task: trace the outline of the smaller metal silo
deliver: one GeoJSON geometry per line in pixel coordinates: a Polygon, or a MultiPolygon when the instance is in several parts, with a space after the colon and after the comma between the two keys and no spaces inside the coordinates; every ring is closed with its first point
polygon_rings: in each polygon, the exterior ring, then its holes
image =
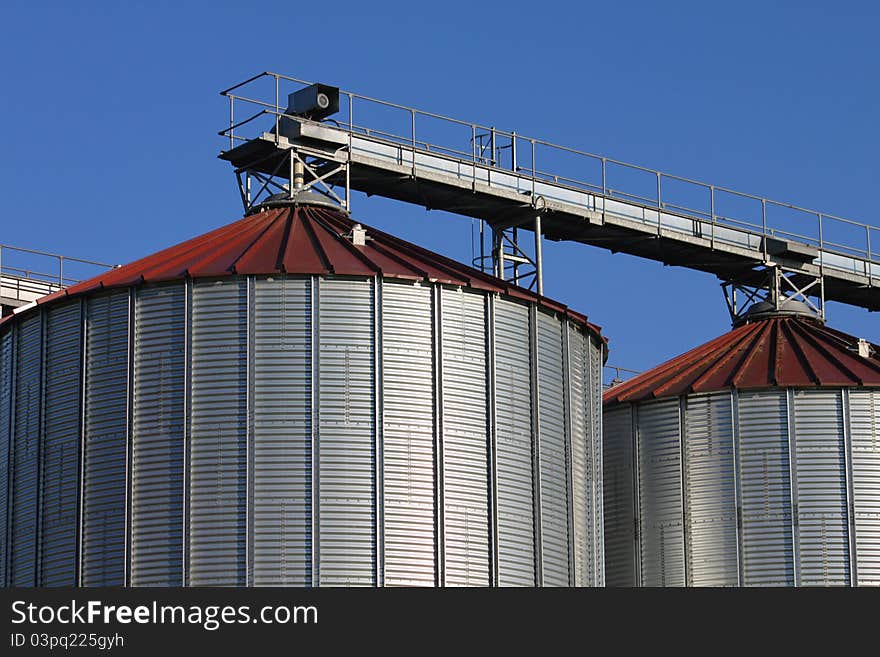
{"type": "Polygon", "coordinates": [[[880,585],[880,361],[878,347],[825,326],[805,305],[790,300],[781,314],[766,303],[757,304],[731,332],[607,391],[604,396],[604,463],[607,584],[621,586],[736,586],[880,585]]]}

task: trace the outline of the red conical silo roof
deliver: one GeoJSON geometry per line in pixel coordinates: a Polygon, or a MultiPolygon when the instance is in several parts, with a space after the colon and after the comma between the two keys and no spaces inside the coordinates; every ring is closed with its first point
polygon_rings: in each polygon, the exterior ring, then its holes
{"type": "Polygon", "coordinates": [[[189,278],[211,278],[232,275],[271,275],[275,274],[381,276],[387,278],[431,281],[494,292],[536,303],[550,310],[562,313],[600,335],[600,327],[588,322],[585,316],[547,298],[353,220],[342,211],[315,205],[297,205],[265,209],[228,225],[44,297],[36,302],[41,305],[61,299],[110,289],[189,278]],[[356,226],[366,229],[366,242],[357,246],[351,236],[356,226]]]}
{"type": "Polygon", "coordinates": [[[776,387],[865,386],[880,387],[880,348],[872,344],[864,343],[871,355],[859,356],[859,339],[828,327],[816,319],[800,316],[776,316],[744,324],[726,334],[612,388],[603,393],[604,405],[705,392],[712,392],[730,388],[753,389],[776,387]]]}

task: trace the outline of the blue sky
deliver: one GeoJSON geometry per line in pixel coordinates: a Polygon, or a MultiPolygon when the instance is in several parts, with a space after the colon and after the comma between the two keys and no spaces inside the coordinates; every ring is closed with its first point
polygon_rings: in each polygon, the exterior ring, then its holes
{"type": "MultiPolygon", "coordinates": [[[[0,187],[5,203],[0,215],[0,242],[114,262],[126,262],[238,218],[241,208],[230,167],[215,157],[224,144],[216,134],[227,119],[227,105],[216,92],[259,71],[272,70],[519,133],[878,225],[874,195],[880,189],[877,160],[880,149],[880,48],[875,40],[880,11],[874,2],[540,2],[349,3],[234,2],[16,2],[4,2],[0,41],[0,187]]],[[[611,363],[643,370],[730,329],[718,282],[713,276],[583,246],[547,243],[545,291],[600,323],[611,341],[611,363]]],[[[377,198],[354,198],[354,215],[364,221],[464,261],[471,259],[471,220],[377,198]]],[[[829,303],[829,324],[879,342],[878,317],[860,309],[829,303]]]]}

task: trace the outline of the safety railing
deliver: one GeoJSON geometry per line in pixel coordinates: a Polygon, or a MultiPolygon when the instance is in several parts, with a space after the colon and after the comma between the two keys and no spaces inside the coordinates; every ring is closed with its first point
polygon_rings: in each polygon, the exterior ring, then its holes
{"type": "Polygon", "coordinates": [[[605,390],[621,383],[628,379],[641,373],[638,371],[614,365],[605,365],[603,368],[603,388],[605,390]]]}
{"type": "MultiPolygon", "coordinates": [[[[603,213],[607,202],[618,201],[635,205],[648,211],[644,221],[655,222],[658,232],[664,227],[663,218],[669,215],[695,221],[701,236],[708,238],[713,248],[729,228],[762,237],[792,240],[818,249],[816,264],[867,276],[871,285],[880,272],[880,258],[875,251],[880,227],[795,205],[672,174],[504,130],[341,90],[339,112],[325,121],[347,132],[350,137],[368,137],[412,152],[412,168],[416,169],[417,154],[434,154],[473,168],[474,182],[479,168],[485,184],[493,185],[493,175],[513,173],[531,182],[532,192],[543,182],[573,191],[597,195],[603,213]]],[[[228,140],[229,149],[270,130],[272,125],[258,119],[269,117],[278,140],[280,122],[285,116],[287,94],[312,83],[274,72],[263,72],[221,92],[229,102],[229,125],[218,133],[228,140]],[[247,117],[236,121],[243,108],[247,117]]],[[[755,243],[767,255],[767,239],[755,243]]]]}
{"type": "Polygon", "coordinates": [[[35,298],[69,286],[114,267],[106,263],[4,244],[0,244],[0,298],[22,302],[31,301],[35,298]]]}

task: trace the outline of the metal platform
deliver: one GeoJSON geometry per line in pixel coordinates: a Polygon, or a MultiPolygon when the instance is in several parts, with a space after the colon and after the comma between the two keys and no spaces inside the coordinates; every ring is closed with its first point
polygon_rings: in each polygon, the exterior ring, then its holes
{"type": "Polygon", "coordinates": [[[342,116],[317,122],[285,113],[281,83],[301,86],[308,83],[268,72],[223,93],[230,99],[230,127],[220,133],[229,139],[229,148],[219,155],[236,167],[245,206],[256,201],[250,175],[264,183],[276,176],[287,177],[295,159],[305,164],[305,181],[339,189],[340,200],[347,205],[350,189],[485,220],[497,234],[512,227],[539,231],[535,266],[540,280],[540,237],[577,242],[714,274],[725,284],[743,288],[765,288],[768,267],[784,271],[793,290],[806,290],[818,297],[880,311],[880,257],[870,249],[880,238],[877,227],[629,164],[510,133],[342,91],[342,116]],[[274,82],[275,97],[263,100],[242,95],[239,89],[267,77],[274,82]],[[241,122],[235,122],[235,107],[245,104],[258,110],[241,122]],[[358,103],[368,105],[370,111],[358,112],[358,103]],[[397,116],[397,121],[387,120],[385,110],[397,116]],[[448,136],[457,129],[461,142],[448,136]],[[246,137],[248,129],[260,132],[246,137]]]}
{"type": "Polygon", "coordinates": [[[11,313],[16,309],[31,303],[42,297],[113,267],[109,264],[30,249],[0,244],[0,313],[4,316],[11,313]]]}

